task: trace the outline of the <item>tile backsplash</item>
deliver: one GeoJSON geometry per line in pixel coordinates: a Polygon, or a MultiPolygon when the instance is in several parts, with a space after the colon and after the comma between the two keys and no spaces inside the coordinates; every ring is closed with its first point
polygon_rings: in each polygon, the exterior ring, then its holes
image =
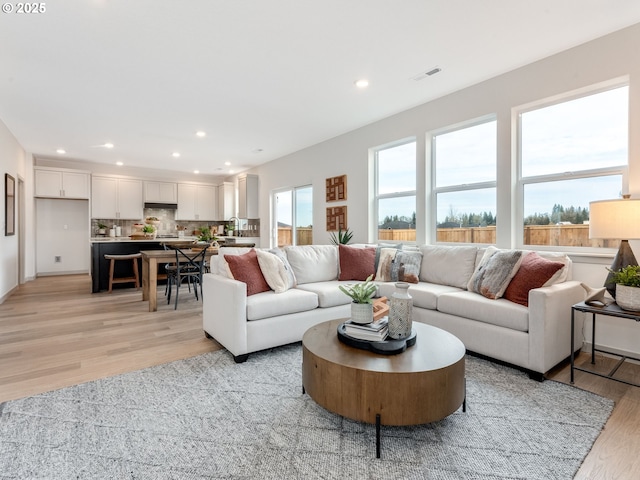
{"type": "MultiPolygon", "coordinates": [[[[92,236],[98,236],[98,222],[107,225],[107,236],[109,232],[108,229],[118,226],[121,227],[121,236],[128,236],[132,234],[134,224],[139,223],[144,223],[144,219],[150,217],[157,217],[161,223],[157,227],[157,235],[177,235],[177,226],[186,227],[185,231],[185,235],[192,235],[203,226],[223,225],[227,222],[221,221],[206,222],[192,221],[178,221],[175,219],[176,209],[163,209],[145,208],[143,218],[137,221],[131,220],[109,219],[92,219],[91,226],[92,236]]],[[[243,236],[258,236],[260,219],[239,220],[240,233],[243,236]]]]}

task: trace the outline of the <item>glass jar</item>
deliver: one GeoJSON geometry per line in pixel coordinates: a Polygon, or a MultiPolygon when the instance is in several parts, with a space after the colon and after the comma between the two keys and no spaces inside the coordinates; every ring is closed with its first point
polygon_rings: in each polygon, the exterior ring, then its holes
{"type": "Polygon", "coordinates": [[[411,335],[412,329],[412,319],[413,301],[411,295],[408,293],[409,283],[405,282],[395,282],[396,291],[392,294],[390,301],[390,306],[388,324],[388,335],[390,339],[399,340],[407,338],[411,335]]]}

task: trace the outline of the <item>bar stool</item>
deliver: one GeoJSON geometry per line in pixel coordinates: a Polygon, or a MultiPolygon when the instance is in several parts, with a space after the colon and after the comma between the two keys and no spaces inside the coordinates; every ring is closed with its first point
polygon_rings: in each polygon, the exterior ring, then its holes
{"type": "Polygon", "coordinates": [[[139,289],[140,283],[139,276],[138,263],[137,259],[142,257],[140,253],[135,253],[133,254],[126,254],[122,255],[110,254],[105,254],[103,258],[110,260],[109,277],[109,287],[108,292],[112,293],[112,287],[114,283],[124,283],[135,282],[136,289],[139,289]],[[115,262],[121,260],[131,260],[133,263],[133,269],[134,277],[120,277],[114,278],[114,274],[115,262]]]}

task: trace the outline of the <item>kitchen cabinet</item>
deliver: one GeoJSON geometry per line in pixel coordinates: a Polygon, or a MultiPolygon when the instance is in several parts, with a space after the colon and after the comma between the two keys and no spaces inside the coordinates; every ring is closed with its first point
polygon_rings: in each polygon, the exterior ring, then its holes
{"type": "Polygon", "coordinates": [[[168,182],[144,181],[144,203],[166,203],[177,204],[177,184],[168,182]]]}
{"type": "Polygon", "coordinates": [[[89,199],[89,173],[87,172],[40,167],[34,168],[35,184],[35,197],[48,198],[89,199]]]}
{"type": "Polygon", "coordinates": [[[178,208],[176,214],[176,220],[216,221],[217,215],[218,187],[213,185],[193,184],[187,184],[179,183],[177,188],[178,192],[178,208]]]}
{"type": "Polygon", "coordinates": [[[255,219],[259,218],[258,178],[258,175],[251,175],[247,174],[238,178],[238,217],[245,219],[255,219]]]}
{"type": "Polygon", "coordinates": [[[105,219],[118,219],[141,220],[143,216],[143,188],[141,180],[124,178],[112,177],[92,176],[92,218],[105,219]]]}
{"type": "Polygon", "coordinates": [[[218,186],[218,209],[217,220],[227,220],[236,215],[235,212],[235,188],[233,183],[229,182],[224,182],[218,186]]]}

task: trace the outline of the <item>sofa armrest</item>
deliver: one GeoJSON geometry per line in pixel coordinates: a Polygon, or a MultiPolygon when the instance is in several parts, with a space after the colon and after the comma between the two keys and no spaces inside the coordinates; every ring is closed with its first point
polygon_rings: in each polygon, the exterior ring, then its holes
{"type": "MultiPolygon", "coordinates": [[[[568,281],[563,283],[531,290],[529,294],[529,363],[533,371],[545,373],[570,355],[571,329],[571,306],[584,300],[585,292],[578,281],[568,281]]],[[[577,316],[576,321],[576,326],[574,338],[574,348],[581,348],[582,322],[582,316],[577,316]]]]}
{"type": "Polygon", "coordinates": [[[246,284],[217,274],[210,273],[203,275],[203,329],[235,356],[247,354],[247,322],[246,315],[247,307],[246,284]]]}

